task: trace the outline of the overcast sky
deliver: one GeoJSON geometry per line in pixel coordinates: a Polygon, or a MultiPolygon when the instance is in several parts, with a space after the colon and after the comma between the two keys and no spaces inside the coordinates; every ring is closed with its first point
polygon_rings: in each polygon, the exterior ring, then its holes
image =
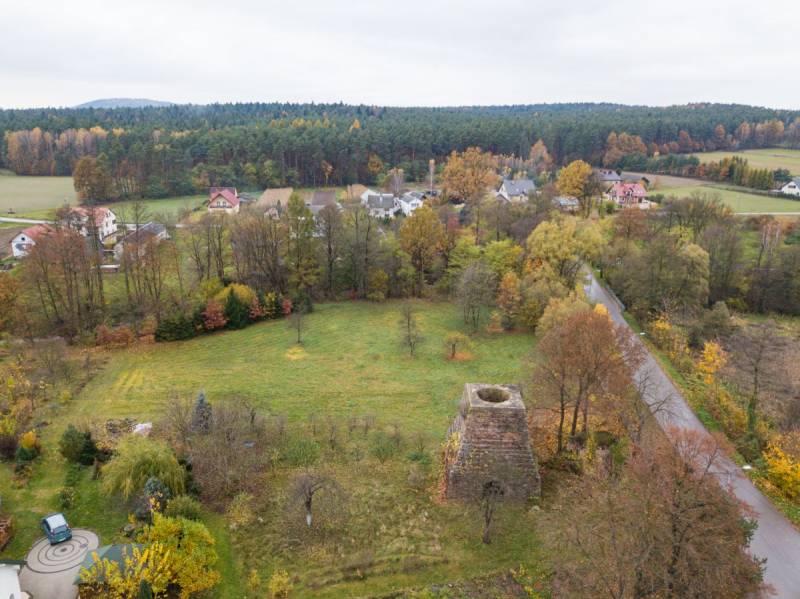
{"type": "Polygon", "coordinates": [[[129,0],[121,3],[116,0],[0,0],[3,40],[0,50],[0,107],[67,106],[98,98],[131,97],[195,103],[246,101],[330,101],[390,105],[447,105],[595,101],[663,105],[702,101],[731,102],[800,109],[800,50],[797,21],[797,0],[448,0],[129,0]]]}

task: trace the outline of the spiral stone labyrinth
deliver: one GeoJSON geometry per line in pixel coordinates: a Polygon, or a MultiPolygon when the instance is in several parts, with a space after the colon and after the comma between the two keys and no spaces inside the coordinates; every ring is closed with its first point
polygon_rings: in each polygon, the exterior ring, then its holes
{"type": "Polygon", "coordinates": [[[46,538],[40,540],[33,546],[26,559],[27,567],[32,571],[41,574],[50,574],[67,571],[78,567],[83,561],[88,552],[97,548],[99,544],[98,537],[93,532],[85,530],[74,530],[72,539],[51,546],[46,538]]]}

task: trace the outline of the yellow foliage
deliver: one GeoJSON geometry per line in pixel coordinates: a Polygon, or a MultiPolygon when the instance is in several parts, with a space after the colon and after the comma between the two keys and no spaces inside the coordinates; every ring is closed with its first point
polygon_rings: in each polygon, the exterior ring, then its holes
{"type": "Polygon", "coordinates": [[[800,499],[800,462],[791,457],[776,444],[770,444],[764,455],[770,482],[780,489],[782,493],[790,499],[795,500],[800,499]]]}
{"type": "Polygon", "coordinates": [[[594,312],[597,314],[603,315],[610,319],[610,316],[608,310],[605,306],[606,305],[600,304],[599,303],[594,306],[594,312]]]}
{"type": "Polygon", "coordinates": [[[286,570],[276,570],[273,574],[268,583],[268,587],[269,597],[273,599],[283,599],[289,597],[290,594],[293,587],[289,574],[286,570]]]}
{"type": "Polygon", "coordinates": [[[240,301],[247,306],[251,306],[253,302],[257,300],[257,296],[254,290],[245,284],[232,283],[226,287],[215,295],[214,299],[222,305],[224,306],[229,294],[233,292],[240,301]]]}
{"type": "Polygon", "coordinates": [[[20,446],[27,450],[32,450],[38,447],[38,440],[36,432],[34,430],[30,430],[23,434],[20,439],[20,446]]]}
{"type": "Polygon", "coordinates": [[[697,364],[697,369],[702,376],[705,384],[710,385],[714,384],[715,374],[727,363],[727,357],[725,351],[721,348],[719,344],[713,341],[705,341],[701,357],[697,364]]]}
{"type": "Polygon", "coordinates": [[[100,560],[96,551],[91,554],[95,563],[88,569],[82,569],[79,574],[82,582],[103,596],[113,599],[132,599],[139,596],[140,585],[143,580],[150,584],[154,596],[163,596],[175,574],[171,567],[169,550],[159,543],[155,543],[143,549],[134,546],[131,555],[125,554],[122,566],[117,562],[104,559],[100,560]]]}

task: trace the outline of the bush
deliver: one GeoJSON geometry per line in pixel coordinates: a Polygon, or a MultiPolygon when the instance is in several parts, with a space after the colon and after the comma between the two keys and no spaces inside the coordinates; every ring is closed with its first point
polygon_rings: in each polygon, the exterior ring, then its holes
{"type": "Polygon", "coordinates": [[[247,493],[239,493],[234,497],[227,510],[226,514],[229,524],[230,529],[234,530],[245,527],[254,521],[255,515],[252,508],[252,504],[253,496],[247,493]]]}
{"type": "Polygon", "coordinates": [[[58,490],[57,496],[61,509],[68,509],[72,508],[75,502],[77,494],[75,487],[65,486],[58,490]]]}
{"type": "Polygon", "coordinates": [[[202,508],[200,502],[193,498],[187,495],[179,495],[169,500],[163,514],[167,516],[175,518],[179,517],[195,521],[201,520],[202,508]]]}
{"type": "Polygon", "coordinates": [[[6,460],[6,461],[14,459],[18,446],[18,444],[16,436],[12,434],[0,434],[0,459],[6,460]]]}
{"type": "MultiPolygon", "coordinates": [[[[227,322],[227,328],[232,329],[242,329],[251,323],[249,303],[244,303],[237,293],[233,292],[228,292],[224,307],[224,316],[227,322]]],[[[257,301],[254,295],[252,300],[257,301]]]]}
{"type": "Polygon", "coordinates": [[[196,336],[198,331],[193,318],[181,312],[177,312],[163,318],[156,328],[155,333],[155,337],[156,341],[174,341],[188,339],[196,336]]]}
{"type": "Polygon", "coordinates": [[[208,331],[213,331],[225,327],[227,323],[227,318],[225,317],[224,308],[216,300],[210,300],[207,304],[205,309],[202,313],[203,321],[203,327],[208,331]]]}
{"type": "Polygon", "coordinates": [[[291,437],[286,442],[281,453],[284,460],[290,465],[296,467],[305,467],[313,465],[318,460],[320,452],[320,447],[316,441],[303,437],[291,437]]]}
{"type": "Polygon", "coordinates": [[[119,443],[116,454],[103,469],[103,487],[106,493],[119,495],[126,500],[142,492],[147,481],[153,477],[160,479],[173,494],[183,493],[185,486],[186,472],[180,465],[172,451],[166,443],[131,434],[119,443]]]}
{"type": "Polygon", "coordinates": [[[214,296],[214,299],[222,305],[225,305],[228,299],[232,292],[245,306],[249,306],[258,299],[256,292],[246,284],[232,283],[214,296]]]}
{"type": "Polygon", "coordinates": [[[96,341],[98,345],[108,348],[121,348],[126,347],[135,342],[136,336],[132,329],[127,325],[123,325],[114,328],[110,328],[102,323],[96,330],[96,341]]]}
{"type": "Polygon", "coordinates": [[[268,583],[268,591],[271,599],[283,599],[289,597],[293,587],[289,574],[284,570],[276,570],[273,574],[268,583]]]}
{"type": "Polygon", "coordinates": [[[31,448],[27,448],[21,445],[17,449],[15,456],[16,462],[19,464],[25,464],[34,460],[39,454],[39,450],[35,447],[31,448]]]}
{"type": "Polygon", "coordinates": [[[143,493],[144,497],[151,508],[156,511],[160,511],[166,504],[172,496],[170,490],[162,481],[155,477],[151,477],[146,482],[144,486],[143,493]]]}
{"type": "Polygon", "coordinates": [[[89,431],[80,432],[73,425],[69,425],[62,435],[59,444],[59,448],[61,455],[71,463],[86,465],[90,465],[93,463],[98,451],[96,444],[89,431]]]}
{"type": "Polygon", "coordinates": [[[41,452],[41,447],[36,433],[34,430],[30,430],[22,435],[19,442],[21,447],[28,451],[35,451],[37,455],[41,452]]]}
{"type": "Polygon", "coordinates": [[[382,463],[392,458],[398,452],[398,443],[391,437],[382,431],[378,431],[373,437],[371,447],[371,454],[375,457],[382,463]]]}

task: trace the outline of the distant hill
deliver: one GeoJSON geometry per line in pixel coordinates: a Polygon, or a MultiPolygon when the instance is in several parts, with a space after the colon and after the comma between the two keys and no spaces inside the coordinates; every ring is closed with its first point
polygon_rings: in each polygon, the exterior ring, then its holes
{"type": "Polygon", "coordinates": [[[87,102],[76,106],[75,108],[101,108],[105,109],[112,108],[133,108],[170,106],[175,103],[162,101],[138,98],[110,98],[108,99],[99,99],[87,102]]]}

